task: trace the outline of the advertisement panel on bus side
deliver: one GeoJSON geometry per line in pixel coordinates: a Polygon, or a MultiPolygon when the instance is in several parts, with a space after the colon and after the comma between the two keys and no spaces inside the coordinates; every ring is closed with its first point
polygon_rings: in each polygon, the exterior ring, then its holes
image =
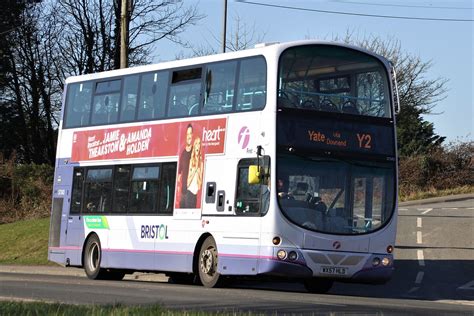
{"type": "Polygon", "coordinates": [[[218,118],[220,119],[198,120],[194,120],[179,122],[153,124],[129,127],[109,128],[74,132],[73,139],[71,161],[76,162],[98,160],[120,159],[133,158],[143,158],[177,156],[181,152],[181,147],[185,139],[188,126],[192,126],[194,130],[193,135],[194,138],[199,137],[201,141],[202,152],[205,154],[219,154],[224,152],[227,118],[218,118]]]}

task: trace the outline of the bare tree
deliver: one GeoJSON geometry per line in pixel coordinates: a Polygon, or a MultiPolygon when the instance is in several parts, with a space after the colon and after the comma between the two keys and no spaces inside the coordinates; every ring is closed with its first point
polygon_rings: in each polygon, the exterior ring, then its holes
{"type": "Polygon", "coordinates": [[[21,25],[11,35],[15,40],[16,45],[11,47],[6,51],[11,67],[7,75],[7,87],[1,102],[10,107],[11,112],[9,121],[15,128],[11,130],[9,137],[16,140],[17,158],[21,161],[39,163],[54,163],[55,155],[55,129],[56,125],[55,114],[60,108],[59,98],[53,98],[59,91],[55,74],[51,67],[51,60],[56,58],[48,49],[51,39],[51,34],[47,19],[41,20],[43,13],[39,7],[31,6],[23,12],[21,25]]]}
{"type": "Polygon", "coordinates": [[[401,42],[395,38],[383,39],[376,36],[372,36],[361,38],[356,37],[351,33],[347,32],[344,38],[340,38],[336,37],[335,40],[341,40],[346,43],[353,44],[365,48],[389,59],[395,67],[397,74],[397,80],[399,89],[401,105],[414,107],[418,109],[421,114],[431,114],[437,103],[445,99],[447,90],[446,85],[448,81],[446,78],[428,78],[429,72],[433,65],[432,60],[424,61],[418,56],[402,50],[401,42]]]}
{"type": "MultiPolygon", "coordinates": [[[[229,36],[226,41],[226,51],[237,51],[251,48],[256,44],[264,41],[267,32],[262,32],[260,33],[256,31],[256,26],[255,22],[251,24],[245,23],[239,15],[233,15],[233,22],[229,30],[229,36]]],[[[205,44],[197,45],[190,45],[189,43],[186,45],[192,49],[192,53],[187,56],[183,54],[177,55],[175,59],[181,59],[191,57],[203,56],[216,54],[221,52],[215,47],[221,47],[222,39],[211,32],[211,37],[214,43],[205,42],[205,44]]]]}
{"type": "Polygon", "coordinates": [[[252,47],[256,44],[264,41],[265,35],[266,37],[266,32],[258,33],[257,34],[255,21],[250,25],[242,21],[241,17],[238,15],[233,16],[233,24],[230,29],[230,35],[229,39],[226,44],[226,49],[232,51],[237,51],[247,49],[252,47]]]}
{"type": "MultiPolygon", "coordinates": [[[[63,34],[60,46],[65,63],[73,74],[83,74],[119,68],[120,62],[119,46],[120,42],[120,1],[92,0],[77,1],[73,0],[59,0],[51,10],[56,16],[63,34]]],[[[181,43],[180,34],[189,26],[194,24],[202,18],[195,7],[185,7],[182,0],[175,1],[159,0],[130,0],[129,38],[128,49],[130,66],[148,63],[156,43],[164,38],[177,43],[181,43]]]]}

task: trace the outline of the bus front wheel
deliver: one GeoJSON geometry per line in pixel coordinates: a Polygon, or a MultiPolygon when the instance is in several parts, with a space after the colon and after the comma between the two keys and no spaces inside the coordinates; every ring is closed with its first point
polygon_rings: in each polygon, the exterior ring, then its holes
{"type": "Polygon", "coordinates": [[[323,294],[328,292],[331,288],[334,282],[331,280],[323,278],[312,278],[310,279],[306,279],[304,282],[305,288],[306,288],[308,292],[313,293],[323,294]]]}
{"type": "Polygon", "coordinates": [[[218,286],[219,282],[220,275],[217,270],[218,264],[218,253],[216,244],[214,239],[211,235],[205,239],[202,245],[199,253],[198,266],[199,274],[199,278],[203,286],[210,288],[218,286]]]}
{"type": "Polygon", "coordinates": [[[118,270],[109,269],[105,269],[100,267],[102,255],[101,246],[98,236],[94,234],[87,241],[84,251],[83,263],[86,275],[89,279],[102,280],[120,280],[124,278],[125,273],[118,270]]]}

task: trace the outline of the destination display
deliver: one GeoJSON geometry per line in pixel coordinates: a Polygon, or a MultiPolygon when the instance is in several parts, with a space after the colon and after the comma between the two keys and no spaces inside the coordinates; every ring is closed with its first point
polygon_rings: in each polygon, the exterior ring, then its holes
{"type": "Polygon", "coordinates": [[[281,114],[277,120],[277,139],[278,145],[306,149],[316,149],[334,151],[342,151],[394,156],[394,142],[393,127],[389,125],[377,125],[361,122],[346,121],[313,117],[310,119],[303,119],[299,117],[288,116],[281,114]]]}

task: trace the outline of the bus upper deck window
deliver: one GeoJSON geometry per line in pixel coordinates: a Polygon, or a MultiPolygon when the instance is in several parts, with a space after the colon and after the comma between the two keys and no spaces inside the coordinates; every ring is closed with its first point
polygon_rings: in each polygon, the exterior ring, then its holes
{"type": "Polygon", "coordinates": [[[239,111],[261,109],[265,107],[266,101],[266,65],[264,57],[256,57],[252,58],[241,60],[237,96],[237,106],[236,110],[239,111]]]}
{"type": "Polygon", "coordinates": [[[390,117],[389,87],[388,74],[386,67],[378,58],[364,52],[349,48],[329,45],[306,45],[287,49],[281,55],[279,63],[279,77],[278,106],[286,108],[300,108],[306,110],[312,110],[353,115],[381,117],[390,117]]]}
{"type": "Polygon", "coordinates": [[[172,72],[172,83],[170,87],[168,99],[168,117],[180,117],[198,115],[200,110],[199,107],[201,96],[201,88],[202,84],[201,81],[202,67],[197,68],[187,69],[172,72]]]}
{"type": "Polygon", "coordinates": [[[141,77],[140,97],[138,111],[138,119],[141,120],[163,118],[165,114],[166,100],[166,94],[169,76],[168,72],[165,71],[161,72],[157,72],[145,74],[141,77]]]}

